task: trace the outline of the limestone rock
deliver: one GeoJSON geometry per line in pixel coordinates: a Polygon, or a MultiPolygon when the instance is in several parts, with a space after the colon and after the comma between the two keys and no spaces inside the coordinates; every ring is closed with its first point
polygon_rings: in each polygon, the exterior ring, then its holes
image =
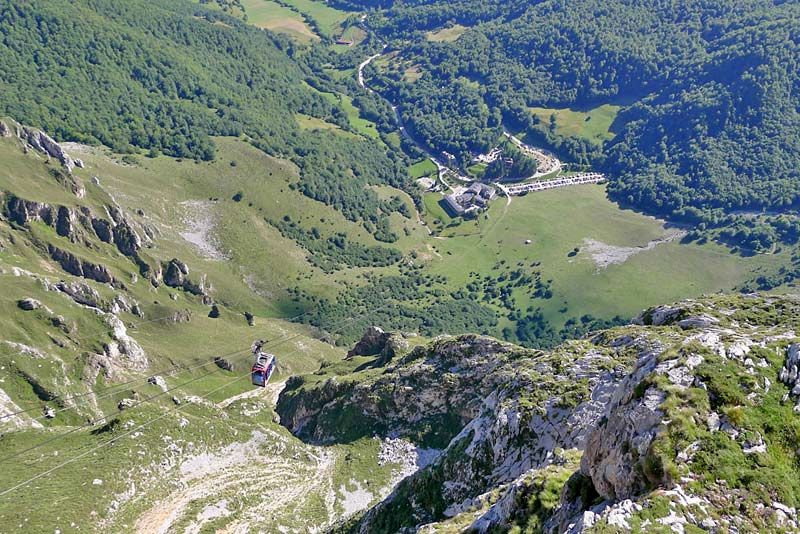
{"type": "Polygon", "coordinates": [[[62,206],[57,209],[56,226],[56,231],[59,236],[71,238],[74,237],[75,214],[71,210],[63,206],[62,206]]]}
{"type": "Polygon", "coordinates": [[[168,262],[164,271],[163,280],[167,286],[176,288],[183,287],[183,285],[189,272],[188,268],[184,262],[174,258],[168,262]]]}
{"type": "Polygon", "coordinates": [[[52,245],[48,245],[49,252],[52,259],[58,262],[65,271],[75,276],[78,276],[104,283],[113,283],[114,279],[107,267],[89,262],[78,258],[70,252],[56,247],[52,245]]]}
{"type": "Polygon", "coordinates": [[[703,314],[696,316],[688,317],[677,322],[677,324],[683,329],[698,328],[706,328],[719,323],[719,320],[707,314],[703,314]]]}
{"type": "Polygon", "coordinates": [[[168,392],[168,386],[165,380],[161,375],[155,375],[148,378],[147,381],[148,383],[156,386],[162,390],[162,392],[168,392]]]}
{"type": "Polygon", "coordinates": [[[38,300],[31,298],[25,298],[18,301],[17,304],[19,308],[26,311],[30,311],[38,309],[43,305],[38,300]]]}
{"type": "Polygon", "coordinates": [[[634,324],[659,326],[670,324],[681,316],[684,312],[684,310],[680,308],[668,306],[660,306],[646,310],[634,320],[634,324]]]}
{"type": "Polygon", "coordinates": [[[379,354],[383,349],[390,335],[377,326],[369,326],[366,330],[359,341],[347,354],[348,359],[354,356],[369,356],[379,354]]]}
{"type": "Polygon", "coordinates": [[[30,128],[22,127],[21,134],[21,138],[29,144],[34,149],[42,153],[55,158],[71,173],[75,166],[74,161],[59,144],[44,132],[30,128]]]}
{"type": "Polygon", "coordinates": [[[52,225],[55,219],[54,210],[49,204],[30,201],[9,194],[5,206],[5,213],[9,220],[21,225],[26,225],[33,221],[41,221],[48,225],[52,225]]]}
{"type": "Polygon", "coordinates": [[[582,472],[591,478],[598,493],[607,499],[620,500],[635,496],[651,483],[659,484],[658,474],[649,472],[645,465],[650,453],[650,446],[659,431],[663,416],[660,406],[666,395],[655,387],[646,387],[640,394],[645,378],[655,370],[658,363],[658,352],[648,352],[638,361],[635,371],[623,380],[609,403],[607,418],[589,435],[581,465],[582,472]]]}
{"type": "Polygon", "coordinates": [[[121,411],[130,408],[135,407],[138,403],[139,402],[132,398],[126,398],[121,400],[118,404],[118,409],[121,411]]]}
{"type": "Polygon", "coordinates": [[[126,256],[133,257],[137,255],[142,245],[142,239],[123,217],[113,228],[112,231],[114,242],[121,253],[126,256]]]}

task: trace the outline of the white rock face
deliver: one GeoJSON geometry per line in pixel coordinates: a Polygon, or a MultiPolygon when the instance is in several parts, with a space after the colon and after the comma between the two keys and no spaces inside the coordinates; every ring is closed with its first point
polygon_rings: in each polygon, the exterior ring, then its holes
{"type": "Polygon", "coordinates": [[[666,396],[663,392],[651,386],[641,392],[643,380],[658,367],[658,351],[649,351],[640,358],[634,371],[621,382],[608,405],[606,424],[596,427],[589,436],[580,469],[591,478],[598,493],[609,500],[624,500],[636,495],[644,485],[640,463],[645,458],[662,422],[663,413],[659,408],[666,396]]]}
{"type": "Polygon", "coordinates": [[[46,154],[59,160],[64,167],[71,173],[75,167],[75,162],[58,143],[45,133],[39,130],[22,127],[22,139],[26,141],[31,147],[40,152],[46,154]]]}
{"type": "Polygon", "coordinates": [[[788,347],[787,351],[786,360],[779,374],[779,380],[790,388],[790,396],[796,399],[795,413],[800,411],[800,344],[794,343],[788,347]]]}
{"type": "Polygon", "coordinates": [[[19,413],[22,409],[0,388],[0,431],[5,431],[26,428],[44,428],[41,424],[24,413],[19,413]]]}
{"type": "Polygon", "coordinates": [[[164,392],[168,392],[168,386],[163,376],[156,375],[148,378],[148,383],[155,385],[160,388],[164,392]]]}

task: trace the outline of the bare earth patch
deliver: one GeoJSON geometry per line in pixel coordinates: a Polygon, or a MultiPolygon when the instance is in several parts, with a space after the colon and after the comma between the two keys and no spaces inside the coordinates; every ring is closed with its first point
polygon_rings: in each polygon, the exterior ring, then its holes
{"type": "Polygon", "coordinates": [[[676,229],[672,228],[667,230],[663,236],[649,242],[645,246],[631,247],[625,247],[609,245],[600,241],[588,238],[584,239],[584,243],[581,252],[589,255],[599,270],[605,269],[610,266],[624,263],[634,255],[651,250],[659,245],[664,244],[680,239],[687,234],[684,230],[676,229]]]}
{"type": "Polygon", "coordinates": [[[179,204],[184,208],[185,212],[183,223],[185,230],[179,233],[182,238],[195,246],[203,257],[210,260],[224,260],[229,259],[220,248],[217,240],[213,233],[215,224],[214,203],[209,201],[186,201],[179,204]]]}

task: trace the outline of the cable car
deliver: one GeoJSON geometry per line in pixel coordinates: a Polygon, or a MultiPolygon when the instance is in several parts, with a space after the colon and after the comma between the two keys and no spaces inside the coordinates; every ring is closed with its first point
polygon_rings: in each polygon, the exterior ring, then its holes
{"type": "Polygon", "coordinates": [[[259,347],[255,354],[256,358],[251,370],[251,378],[253,386],[266,387],[274,371],[278,361],[274,355],[261,351],[259,347]]]}

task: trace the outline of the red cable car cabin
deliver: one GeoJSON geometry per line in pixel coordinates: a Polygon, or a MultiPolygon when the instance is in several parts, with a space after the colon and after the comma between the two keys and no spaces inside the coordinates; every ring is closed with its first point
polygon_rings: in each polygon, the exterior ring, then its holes
{"type": "Polygon", "coordinates": [[[276,367],[276,357],[270,353],[258,352],[256,356],[256,360],[251,370],[251,374],[252,384],[259,387],[266,387],[269,380],[276,367]]]}

